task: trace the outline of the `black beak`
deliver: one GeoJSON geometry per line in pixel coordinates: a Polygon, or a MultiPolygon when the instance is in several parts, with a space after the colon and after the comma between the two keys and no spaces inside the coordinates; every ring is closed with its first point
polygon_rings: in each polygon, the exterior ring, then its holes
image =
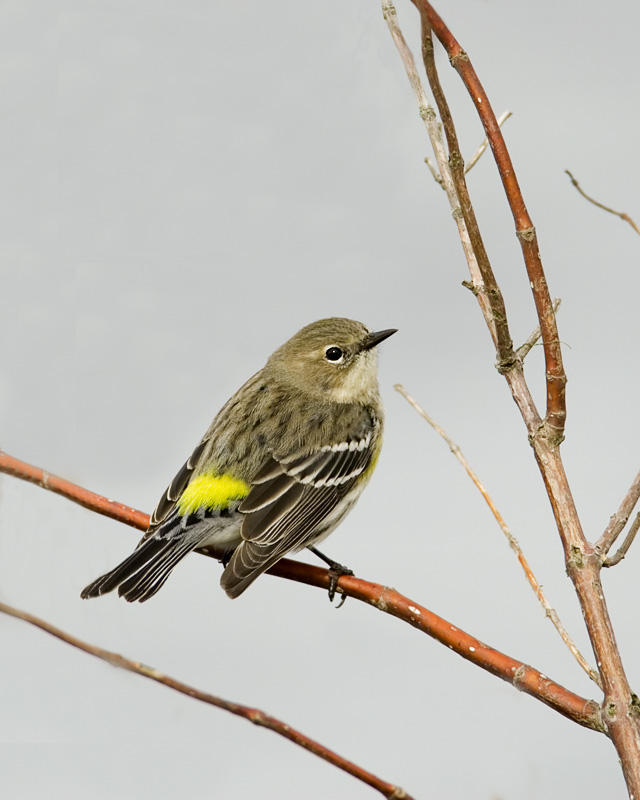
{"type": "Polygon", "coordinates": [[[386,329],[376,332],[372,332],[367,336],[361,349],[364,350],[369,350],[376,346],[383,341],[398,331],[395,329],[386,329]]]}

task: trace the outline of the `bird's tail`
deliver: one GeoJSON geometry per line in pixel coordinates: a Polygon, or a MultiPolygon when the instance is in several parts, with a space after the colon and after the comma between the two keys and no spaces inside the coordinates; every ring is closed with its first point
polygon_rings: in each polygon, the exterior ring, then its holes
{"type": "Polygon", "coordinates": [[[112,570],[99,577],[82,590],[81,597],[86,598],[96,597],[118,588],[118,594],[130,602],[137,601],[144,602],[156,593],[163,585],[178,562],[199,545],[199,538],[185,536],[172,538],[160,537],[154,535],[143,541],[133,553],[112,570]]]}

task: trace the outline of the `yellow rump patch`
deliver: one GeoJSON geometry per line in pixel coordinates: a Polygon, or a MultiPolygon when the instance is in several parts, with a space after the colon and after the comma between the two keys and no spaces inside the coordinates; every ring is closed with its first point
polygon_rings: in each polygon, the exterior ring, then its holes
{"type": "Polygon", "coordinates": [[[227,508],[232,501],[242,499],[248,495],[250,488],[245,482],[228,474],[219,475],[203,474],[193,479],[183,492],[178,502],[178,511],[180,515],[189,515],[203,508],[221,510],[227,508]]]}

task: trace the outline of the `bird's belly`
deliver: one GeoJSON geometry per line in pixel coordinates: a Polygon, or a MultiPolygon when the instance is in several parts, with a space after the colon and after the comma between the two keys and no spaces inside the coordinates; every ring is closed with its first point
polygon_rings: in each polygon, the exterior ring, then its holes
{"type": "Polygon", "coordinates": [[[298,551],[306,547],[313,546],[327,538],[340,523],[349,512],[360,496],[362,489],[359,488],[346,495],[333,511],[328,514],[319,526],[313,530],[307,539],[295,550],[298,551]]]}
{"type": "Polygon", "coordinates": [[[227,550],[235,548],[241,542],[241,535],[240,533],[242,521],[241,515],[237,513],[237,517],[225,518],[219,518],[212,526],[208,528],[207,535],[200,545],[202,547],[210,547],[227,550]]]}

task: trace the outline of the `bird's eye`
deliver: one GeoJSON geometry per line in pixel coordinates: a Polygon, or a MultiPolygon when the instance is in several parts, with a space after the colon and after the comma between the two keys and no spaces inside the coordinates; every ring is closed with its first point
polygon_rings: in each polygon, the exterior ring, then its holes
{"type": "Polygon", "coordinates": [[[343,352],[341,348],[336,346],[330,346],[325,352],[325,356],[328,361],[335,363],[342,361],[343,357],[343,352]]]}

